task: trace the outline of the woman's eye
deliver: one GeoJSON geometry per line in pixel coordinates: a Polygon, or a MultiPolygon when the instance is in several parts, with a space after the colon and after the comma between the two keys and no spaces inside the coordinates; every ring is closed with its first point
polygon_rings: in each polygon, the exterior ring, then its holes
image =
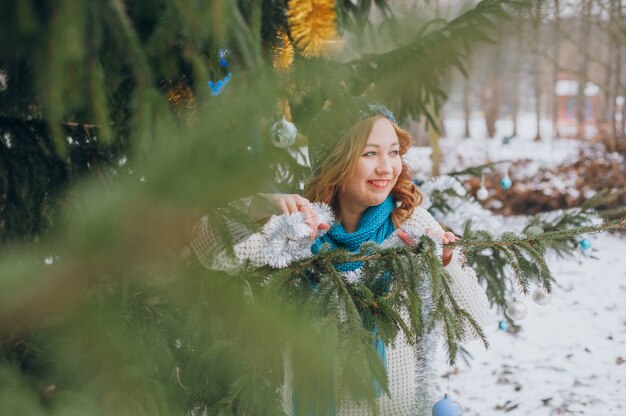
{"type": "Polygon", "coordinates": [[[395,150],[391,152],[391,155],[395,156],[399,155],[399,150],[395,150]]]}
{"type": "Polygon", "coordinates": [[[369,151],[371,152],[368,152],[362,155],[368,157],[374,156],[377,154],[373,151],[369,151]]]}

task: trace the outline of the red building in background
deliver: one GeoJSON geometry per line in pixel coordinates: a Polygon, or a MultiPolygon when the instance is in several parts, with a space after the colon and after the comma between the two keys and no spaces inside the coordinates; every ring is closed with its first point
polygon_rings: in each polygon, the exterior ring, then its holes
{"type": "MultiPolygon", "coordinates": [[[[576,103],[578,92],[578,81],[575,74],[567,73],[560,73],[555,85],[555,95],[558,103],[557,110],[556,124],[553,126],[555,137],[578,137],[578,128],[576,116],[576,103]]],[[[598,131],[598,125],[599,87],[595,84],[588,82],[584,89],[584,137],[592,137],[596,135],[598,131]]]]}

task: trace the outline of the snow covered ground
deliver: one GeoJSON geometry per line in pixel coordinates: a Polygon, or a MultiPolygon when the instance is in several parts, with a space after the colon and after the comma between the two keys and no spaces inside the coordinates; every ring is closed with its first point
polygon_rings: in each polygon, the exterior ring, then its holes
{"type": "MultiPolygon", "coordinates": [[[[549,122],[544,123],[543,141],[534,142],[534,118],[526,114],[520,117],[518,129],[518,137],[511,139],[508,144],[503,144],[502,138],[512,130],[512,123],[508,120],[502,120],[497,123],[498,133],[493,139],[488,139],[484,133],[484,122],[479,119],[472,119],[472,132],[478,132],[468,139],[461,138],[463,125],[460,120],[450,119],[446,121],[446,131],[450,137],[442,138],[440,142],[443,158],[440,168],[442,173],[457,171],[470,166],[475,166],[490,162],[509,160],[530,160],[529,164],[524,168],[524,172],[516,171],[516,177],[521,178],[532,177],[542,167],[554,167],[576,160],[580,146],[583,142],[571,139],[553,139],[549,134],[549,122]]],[[[409,165],[418,177],[427,178],[431,173],[432,163],[430,159],[431,147],[413,147],[408,151],[407,160],[409,165]]],[[[493,167],[497,172],[503,174],[508,164],[504,164],[493,167]]]]}
{"type": "MultiPolygon", "coordinates": [[[[475,341],[466,346],[474,358],[468,366],[461,361],[452,371],[449,383],[449,394],[464,407],[464,416],[481,416],[502,414],[542,416],[563,415],[626,415],[626,303],[626,240],[622,237],[603,234],[593,241],[593,257],[581,255],[569,260],[551,259],[550,264],[556,281],[551,302],[545,306],[536,305],[529,296],[522,299],[529,309],[528,316],[519,322],[521,330],[514,334],[498,330],[498,322],[503,316],[492,310],[491,324],[486,330],[491,349],[485,351],[481,344],[475,341]]],[[[441,392],[447,391],[448,382],[445,376],[449,370],[445,361],[445,352],[440,348],[439,360],[441,392]]]]}
{"type": "MultiPolygon", "coordinates": [[[[518,322],[522,330],[516,333],[503,332],[497,328],[503,312],[492,311],[492,321],[486,331],[491,347],[486,352],[478,341],[465,346],[474,357],[469,366],[460,361],[455,368],[448,368],[443,347],[439,350],[440,387],[441,395],[446,391],[464,407],[464,416],[515,415],[549,416],[556,415],[626,415],[626,306],[626,238],[616,235],[602,234],[593,239],[591,256],[580,253],[572,259],[550,259],[549,263],[556,281],[551,302],[545,306],[536,305],[529,295],[521,300],[529,307],[528,317],[518,322]],[[451,369],[450,380],[445,377],[451,369]]],[[[442,171],[454,170],[492,160],[531,158],[536,167],[555,166],[576,156],[580,142],[573,140],[548,140],[539,143],[532,141],[530,119],[520,125],[521,136],[505,146],[501,140],[443,138],[442,147],[449,156],[442,171]]],[[[428,149],[415,149],[410,152],[417,171],[429,172],[428,149]]],[[[460,137],[453,120],[447,127],[451,136],[460,137]]]]}

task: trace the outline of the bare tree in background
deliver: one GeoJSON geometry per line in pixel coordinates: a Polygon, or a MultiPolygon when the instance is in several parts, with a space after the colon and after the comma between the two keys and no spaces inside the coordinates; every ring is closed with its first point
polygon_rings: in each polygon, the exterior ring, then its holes
{"type": "Polygon", "coordinates": [[[558,123],[559,100],[558,99],[555,88],[558,79],[560,56],[560,42],[561,20],[560,0],[554,0],[554,23],[552,35],[553,52],[552,73],[552,86],[551,90],[552,102],[552,112],[553,130],[555,138],[560,138],[560,133],[558,123]]]}
{"type": "MultiPolygon", "coordinates": [[[[464,119],[464,138],[471,138],[470,129],[471,105],[472,86],[471,82],[473,82],[470,71],[468,71],[468,76],[463,79],[463,90],[462,103],[464,119]]],[[[471,63],[469,63],[467,67],[471,67],[471,63]]]]}
{"type": "MultiPolygon", "coordinates": [[[[536,118],[536,131],[535,140],[537,141],[541,140],[541,92],[542,88],[541,83],[541,71],[540,67],[541,63],[538,53],[533,53],[533,67],[532,67],[534,82],[535,110],[536,118]]],[[[536,51],[538,51],[540,47],[540,40],[542,9],[543,1],[540,0],[536,2],[533,12],[532,27],[533,41],[533,45],[536,51]]]]}
{"type": "Polygon", "coordinates": [[[511,113],[513,126],[513,130],[510,137],[516,137],[518,134],[518,120],[520,105],[520,82],[523,72],[522,68],[523,64],[522,36],[523,30],[523,23],[520,19],[515,22],[515,29],[514,29],[512,42],[513,46],[513,57],[514,61],[513,68],[514,71],[512,83],[512,92],[510,95],[511,113]]]}
{"type": "Polygon", "coordinates": [[[615,59],[619,60],[618,51],[619,47],[614,35],[612,32],[615,25],[616,13],[616,0],[610,0],[609,5],[609,19],[608,24],[609,46],[605,52],[607,64],[604,67],[604,84],[602,90],[603,94],[602,107],[599,119],[600,124],[599,136],[606,140],[611,150],[615,150],[615,110],[616,90],[612,79],[619,78],[615,72],[616,68],[611,65],[615,63],[618,69],[620,64],[615,59]]]}
{"type": "Polygon", "coordinates": [[[483,107],[485,114],[485,119],[488,137],[493,138],[496,132],[496,123],[499,117],[501,108],[501,89],[502,67],[502,36],[499,34],[496,45],[494,59],[489,72],[490,76],[486,81],[484,95],[484,103],[483,107]]]}
{"type": "Polygon", "coordinates": [[[589,59],[589,48],[591,29],[591,14],[592,4],[591,0],[584,0],[580,3],[582,11],[580,21],[580,37],[579,42],[580,52],[578,56],[579,62],[577,74],[578,90],[576,100],[576,106],[577,138],[585,138],[585,89],[588,81],[589,59]]]}

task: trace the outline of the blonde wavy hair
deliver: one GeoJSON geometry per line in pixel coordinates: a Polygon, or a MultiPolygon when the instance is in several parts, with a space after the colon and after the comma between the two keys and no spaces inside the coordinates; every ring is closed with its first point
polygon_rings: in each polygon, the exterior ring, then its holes
{"type": "MultiPolygon", "coordinates": [[[[304,194],[306,198],[313,202],[323,202],[331,206],[335,212],[339,214],[338,196],[341,191],[355,171],[357,163],[366,144],[375,122],[385,116],[377,115],[359,121],[345,133],[314,175],[306,184],[304,194]]],[[[395,226],[399,226],[411,216],[416,206],[420,204],[423,198],[418,189],[412,181],[408,165],[402,160],[402,170],[391,192],[398,206],[393,210],[391,215],[395,226]]],[[[410,134],[392,122],[393,126],[398,138],[401,157],[406,153],[411,143],[410,134]]]]}

